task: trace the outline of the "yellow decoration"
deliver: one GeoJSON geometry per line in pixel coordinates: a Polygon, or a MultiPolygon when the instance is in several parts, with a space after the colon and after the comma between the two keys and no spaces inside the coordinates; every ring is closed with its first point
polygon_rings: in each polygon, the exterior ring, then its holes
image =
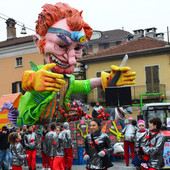
{"type": "Polygon", "coordinates": [[[88,124],[87,123],[83,123],[86,125],[86,131],[85,129],[86,134],[84,136],[83,133],[79,126],[82,124],[80,122],[77,126],[77,128],[80,132],[82,137],[85,139],[88,134],[88,124]]]}
{"type": "Polygon", "coordinates": [[[105,88],[108,87],[109,82],[111,81],[114,76],[116,72],[121,71],[120,77],[119,78],[117,82],[116,81],[116,86],[131,85],[135,84],[135,81],[134,81],[136,77],[135,78],[136,72],[127,72],[131,70],[131,68],[129,67],[119,67],[115,65],[113,65],[111,66],[111,70],[110,74],[105,72],[102,72],[101,75],[101,81],[103,89],[105,92],[105,88]]]}
{"type": "Polygon", "coordinates": [[[65,81],[61,79],[63,79],[63,75],[61,74],[54,73],[47,71],[50,69],[51,69],[57,65],[54,63],[50,63],[52,64],[47,64],[40,69],[40,70],[36,72],[32,71],[25,71],[22,78],[22,86],[23,90],[27,91],[31,91],[36,90],[37,92],[52,91],[56,92],[60,91],[61,85],[61,84],[65,84],[65,81]]]}
{"type": "Polygon", "coordinates": [[[110,128],[109,127],[110,132],[111,132],[117,136],[117,141],[120,142],[122,140],[120,139],[124,137],[123,133],[119,132],[116,125],[114,121],[112,121],[112,123],[114,127],[115,131],[110,128]]]}

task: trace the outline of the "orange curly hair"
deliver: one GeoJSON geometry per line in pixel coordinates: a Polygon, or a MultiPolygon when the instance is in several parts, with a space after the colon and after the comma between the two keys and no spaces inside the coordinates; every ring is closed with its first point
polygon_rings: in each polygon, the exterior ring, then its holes
{"type": "MultiPolygon", "coordinates": [[[[48,30],[52,25],[61,20],[67,18],[66,20],[68,25],[72,31],[79,31],[83,28],[85,33],[88,40],[90,40],[91,37],[93,32],[92,28],[86,23],[84,21],[81,15],[82,13],[82,11],[80,12],[76,9],[69,6],[68,4],[64,3],[58,3],[54,5],[49,4],[45,4],[42,8],[43,8],[42,12],[39,14],[38,19],[36,22],[36,33],[42,36],[45,36],[48,30]]],[[[43,53],[43,49],[42,48],[44,45],[45,37],[42,37],[43,41],[42,43],[40,39],[40,45],[39,47],[41,52],[43,53]]]]}

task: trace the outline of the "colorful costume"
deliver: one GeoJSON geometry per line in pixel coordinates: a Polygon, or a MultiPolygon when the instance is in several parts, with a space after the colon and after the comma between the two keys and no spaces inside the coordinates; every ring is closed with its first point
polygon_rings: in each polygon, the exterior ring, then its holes
{"type": "Polygon", "coordinates": [[[11,143],[10,148],[12,155],[12,169],[15,170],[22,170],[23,160],[26,159],[26,155],[24,154],[23,153],[23,147],[20,142],[16,142],[13,146],[11,143]]]}
{"type": "Polygon", "coordinates": [[[126,125],[124,129],[123,128],[122,132],[124,135],[124,152],[126,164],[128,167],[129,163],[129,145],[131,150],[131,156],[133,160],[135,154],[134,149],[135,145],[134,141],[135,143],[135,136],[137,129],[136,127],[130,124],[129,124],[127,125],[126,125]]]}
{"type": "Polygon", "coordinates": [[[164,166],[163,151],[165,141],[165,137],[159,130],[157,131],[153,131],[155,130],[151,131],[150,132],[149,136],[146,136],[147,141],[145,147],[144,145],[142,149],[144,153],[145,154],[150,156],[148,163],[147,162],[149,169],[151,169],[156,170],[162,168],[164,166]]]}
{"type": "Polygon", "coordinates": [[[71,170],[72,165],[73,161],[73,157],[72,142],[71,131],[69,129],[69,125],[66,121],[63,125],[64,129],[62,132],[64,137],[64,150],[65,154],[64,156],[66,168],[67,170],[71,170]]]}
{"type": "MultiPolygon", "coordinates": [[[[56,93],[57,92],[38,92],[34,91],[26,92],[26,94],[21,97],[19,104],[19,108],[18,108],[20,113],[17,124],[21,126],[21,123],[33,125],[39,122],[48,123],[48,121],[52,118],[56,118],[60,119],[62,116],[60,112],[60,108],[61,109],[63,105],[67,108],[67,103],[69,103],[69,98],[71,94],[78,93],[82,93],[86,94],[90,92],[91,91],[90,82],[90,78],[89,80],[85,80],[79,81],[81,80],[75,80],[75,76],[71,75],[65,75],[64,81],[65,79],[66,83],[61,88],[60,92],[56,93]],[[22,118],[22,122],[21,120],[20,118],[22,118]]],[[[39,67],[39,69],[43,67],[42,65],[37,67],[39,67]]]]}
{"type": "Polygon", "coordinates": [[[57,135],[55,130],[52,130],[48,132],[45,136],[45,140],[46,154],[48,157],[48,162],[49,160],[51,170],[53,170],[53,163],[54,159],[53,159],[55,154],[54,147],[55,149],[54,145],[55,139],[57,135]]]}
{"type": "Polygon", "coordinates": [[[144,167],[142,166],[148,167],[147,166],[146,162],[149,160],[149,156],[144,154],[142,150],[142,147],[145,146],[146,142],[146,138],[145,137],[149,135],[149,130],[147,129],[145,129],[145,121],[141,120],[138,120],[138,128],[139,128],[139,125],[143,125],[144,128],[143,129],[139,129],[137,130],[135,138],[135,150],[140,158],[141,158],[143,163],[142,164],[141,169],[144,167]]]}
{"type": "Polygon", "coordinates": [[[54,142],[55,142],[54,149],[54,159],[53,166],[53,170],[60,170],[58,169],[62,170],[65,170],[65,161],[64,157],[65,155],[64,146],[65,136],[62,130],[60,133],[60,134],[55,137],[54,142]]]}
{"type": "Polygon", "coordinates": [[[29,155],[27,159],[28,163],[28,165],[29,169],[33,169],[32,170],[36,169],[36,155],[38,147],[38,145],[36,135],[34,132],[29,131],[24,137],[24,142],[26,149],[27,154],[29,155]]]}
{"type": "Polygon", "coordinates": [[[42,166],[45,168],[50,168],[49,159],[48,161],[48,156],[46,154],[46,149],[45,140],[45,136],[48,132],[47,130],[46,134],[44,131],[42,137],[41,146],[42,160],[42,166]]]}
{"type": "Polygon", "coordinates": [[[86,168],[89,169],[106,169],[112,166],[114,166],[113,165],[110,160],[108,156],[109,153],[110,155],[113,151],[113,147],[111,146],[111,142],[109,136],[105,133],[101,132],[101,130],[100,130],[97,132],[88,134],[85,140],[85,146],[84,155],[84,159],[88,156],[86,168]],[[100,153],[103,152],[103,155],[98,153],[100,153]]]}
{"type": "Polygon", "coordinates": [[[74,76],[70,74],[74,73],[74,67],[76,64],[77,59],[80,59],[82,55],[82,49],[86,46],[92,35],[93,31],[91,27],[83,20],[82,15],[82,11],[80,12],[74,8],[70,7],[68,4],[62,3],[58,3],[54,5],[49,4],[45,4],[41,13],[40,13],[36,22],[36,34],[33,36],[35,44],[44,58],[47,64],[41,68],[32,63],[33,71],[27,70],[23,73],[22,80],[22,89],[27,92],[21,98],[19,102],[19,116],[17,120],[17,125],[27,124],[31,125],[41,123],[48,123],[49,119],[55,118],[63,120],[60,112],[63,105],[66,112],[67,108],[67,103],[69,103],[69,96],[74,93],[82,93],[87,94],[94,88],[101,86],[107,87],[109,82],[114,76],[117,71],[121,71],[121,74],[116,86],[123,85],[130,85],[135,83],[134,81],[136,73],[132,72],[128,73],[131,69],[128,67],[123,67],[111,66],[111,73],[107,75],[103,74],[102,78],[95,78],[87,80],[79,81],[75,80],[74,76]]]}

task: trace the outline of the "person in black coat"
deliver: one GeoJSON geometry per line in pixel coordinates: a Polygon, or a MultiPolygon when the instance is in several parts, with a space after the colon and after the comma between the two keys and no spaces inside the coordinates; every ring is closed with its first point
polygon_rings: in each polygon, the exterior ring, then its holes
{"type": "Polygon", "coordinates": [[[8,140],[9,132],[6,126],[4,126],[3,125],[2,130],[0,133],[0,167],[2,167],[2,169],[7,170],[10,168],[12,159],[12,155],[10,151],[9,152],[9,147],[10,143],[9,145],[8,140]],[[6,160],[5,159],[6,165],[3,160],[4,156],[6,160]]]}

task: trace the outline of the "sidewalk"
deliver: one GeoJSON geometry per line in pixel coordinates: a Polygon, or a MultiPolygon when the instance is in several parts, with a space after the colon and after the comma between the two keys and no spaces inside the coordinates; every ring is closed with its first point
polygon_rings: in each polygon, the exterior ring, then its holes
{"type": "MultiPolygon", "coordinates": [[[[119,159],[114,162],[112,163],[115,165],[107,170],[136,170],[136,169],[132,164],[128,164],[130,165],[128,166],[125,165],[125,160],[123,159],[119,159]]],[[[86,165],[73,165],[72,168],[72,170],[86,170],[86,165]]],[[[37,170],[41,170],[42,168],[42,164],[40,164],[38,163],[36,167],[37,167],[37,170]]],[[[23,166],[23,170],[28,170],[28,168],[24,167],[23,166]]],[[[128,161],[131,162],[131,161],[132,160],[128,161]]]]}

